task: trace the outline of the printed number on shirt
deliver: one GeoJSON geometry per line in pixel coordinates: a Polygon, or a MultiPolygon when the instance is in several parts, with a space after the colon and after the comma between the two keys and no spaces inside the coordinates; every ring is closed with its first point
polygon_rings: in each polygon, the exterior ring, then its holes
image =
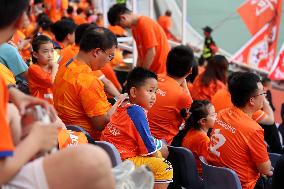
{"type": "Polygon", "coordinates": [[[213,134],[212,134],[210,139],[211,141],[209,148],[211,153],[212,153],[219,157],[220,156],[220,152],[217,150],[226,142],[226,138],[220,133],[220,129],[215,129],[213,134]]]}

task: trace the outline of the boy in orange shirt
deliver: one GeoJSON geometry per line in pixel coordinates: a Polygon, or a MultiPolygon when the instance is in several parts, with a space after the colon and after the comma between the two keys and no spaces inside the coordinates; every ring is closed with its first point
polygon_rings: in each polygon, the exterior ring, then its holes
{"type": "Polygon", "coordinates": [[[166,34],[167,38],[173,40],[177,42],[180,42],[180,40],[175,37],[175,36],[170,30],[172,26],[172,22],[171,18],[172,12],[170,10],[166,10],[165,14],[160,16],[158,19],[158,22],[161,27],[162,27],[166,34]]]}
{"type": "Polygon", "coordinates": [[[59,116],[65,124],[81,126],[92,135],[96,141],[100,138],[101,131],[109,121],[110,117],[116,108],[117,104],[112,107],[108,102],[104,89],[104,85],[98,77],[94,75],[94,71],[101,69],[104,65],[112,59],[114,51],[117,45],[116,37],[107,29],[103,28],[96,28],[86,31],[86,32],[80,42],[80,50],[78,54],[64,65],[64,69],[60,68],[56,76],[54,84],[54,104],[59,116]]]}
{"type": "Polygon", "coordinates": [[[184,120],[180,114],[181,109],[189,109],[192,102],[191,96],[189,91],[187,85],[185,78],[189,75],[194,64],[194,56],[192,51],[189,47],[185,46],[177,46],[169,52],[166,64],[167,66],[167,74],[158,74],[158,84],[159,88],[157,92],[157,100],[153,107],[149,110],[148,115],[148,119],[150,124],[151,132],[153,136],[159,139],[165,139],[169,145],[172,141],[173,137],[178,133],[180,127],[184,120]]]}
{"type": "Polygon", "coordinates": [[[52,87],[56,74],[58,70],[58,64],[53,62],[53,54],[54,48],[51,39],[46,36],[42,35],[38,35],[40,36],[35,37],[32,42],[33,52],[33,64],[29,67],[28,72],[28,77],[29,89],[32,96],[38,97],[44,99],[50,103],[51,104],[53,104],[53,96],[52,87]]]}
{"type": "Polygon", "coordinates": [[[159,24],[148,17],[144,16],[139,16],[131,13],[131,11],[127,8],[125,4],[115,4],[109,9],[108,14],[108,20],[111,25],[118,25],[124,28],[131,28],[133,36],[136,42],[138,52],[138,56],[137,65],[150,70],[158,74],[166,72],[166,67],[165,63],[166,61],[167,55],[170,49],[165,33],[159,24]]]}
{"type": "Polygon", "coordinates": [[[208,162],[217,166],[228,167],[236,172],[240,179],[243,189],[253,189],[255,186],[260,174],[271,176],[272,174],[272,167],[268,155],[266,146],[264,142],[264,131],[252,118],[253,113],[262,108],[265,95],[260,79],[256,74],[247,72],[243,73],[239,73],[231,79],[228,86],[231,96],[232,102],[234,106],[226,109],[218,113],[217,119],[212,131],[209,146],[208,162]]]}
{"type": "Polygon", "coordinates": [[[163,159],[159,151],[161,148],[162,142],[153,138],[150,132],[149,125],[147,120],[146,111],[150,109],[153,105],[155,103],[157,87],[157,74],[142,68],[136,68],[129,73],[127,80],[127,92],[130,100],[124,101],[120,104],[115,112],[111,117],[110,122],[103,131],[101,139],[112,143],[119,151],[123,160],[132,160],[136,166],[139,166],[145,164],[151,169],[155,177],[155,189],[167,189],[168,183],[172,182],[173,172],[170,164],[163,159]]]}

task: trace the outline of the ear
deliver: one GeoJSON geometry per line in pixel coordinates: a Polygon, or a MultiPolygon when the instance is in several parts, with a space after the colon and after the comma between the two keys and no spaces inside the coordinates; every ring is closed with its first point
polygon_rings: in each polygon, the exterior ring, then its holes
{"type": "Polygon", "coordinates": [[[205,125],[207,120],[205,119],[207,118],[203,118],[199,120],[199,122],[201,126],[205,125]]]}
{"type": "Polygon", "coordinates": [[[36,52],[32,52],[33,56],[38,59],[38,53],[36,52]]]}
{"type": "Polygon", "coordinates": [[[254,106],[255,104],[255,102],[253,101],[255,101],[253,97],[252,96],[249,100],[249,105],[254,106]]]}
{"type": "Polygon", "coordinates": [[[98,55],[100,50],[101,49],[98,48],[94,49],[91,51],[93,56],[96,58],[98,55]]]}
{"type": "Polygon", "coordinates": [[[135,87],[131,87],[130,90],[130,97],[135,98],[137,97],[137,89],[135,87]]]}

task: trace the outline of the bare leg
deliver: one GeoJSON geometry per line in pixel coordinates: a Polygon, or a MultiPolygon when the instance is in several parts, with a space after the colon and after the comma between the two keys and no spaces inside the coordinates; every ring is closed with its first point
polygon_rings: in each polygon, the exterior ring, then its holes
{"type": "Polygon", "coordinates": [[[18,110],[14,104],[10,103],[9,102],[7,110],[8,115],[7,116],[11,131],[14,144],[16,146],[19,142],[21,138],[22,133],[21,122],[21,118],[18,110]]]}
{"type": "Polygon", "coordinates": [[[167,189],[167,188],[169,184],[167,183],[162,183],[164,184],[160,183],[159,184],[157,183],[154,184],[154,189],[167,189]]]}
{"type": "Polygon", "coordinates": [[[50,155],[45,158],[43,162],[44,169],[46,176],[47,181],[51,189],[59,189],[66,188],[71,189],[75,188],[94,189],[115,189],[115,184],[114,179],[111,172],[111,165],[110,160],[107,154],[100,148],[93,145],[78,145],[80,146],[65,149],[56,153],[50,155]]]}

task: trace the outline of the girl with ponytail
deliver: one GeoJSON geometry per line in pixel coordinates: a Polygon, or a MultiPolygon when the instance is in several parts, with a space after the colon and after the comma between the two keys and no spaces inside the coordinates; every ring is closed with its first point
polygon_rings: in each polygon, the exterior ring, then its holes
{"type": "Polygon", "coordinates": [[[174,146],[180,146],[185,147],[192,151],[195,157],[197,164],[197,169],[199,174],[202,175],[202,170],[199,158],[199,156],[203,156],[206,160],[208,153],[208,145],[210,140],[207,134],[208,130],[213,127],[216,117],[215,109],[213,105],[209,101],[205,100],[197,100],[192,103],[190,110],[187,114],[185,110],[181,111],[181,115],[187,117],[184,128],[174,137],[172,144],[174,146]]]}

